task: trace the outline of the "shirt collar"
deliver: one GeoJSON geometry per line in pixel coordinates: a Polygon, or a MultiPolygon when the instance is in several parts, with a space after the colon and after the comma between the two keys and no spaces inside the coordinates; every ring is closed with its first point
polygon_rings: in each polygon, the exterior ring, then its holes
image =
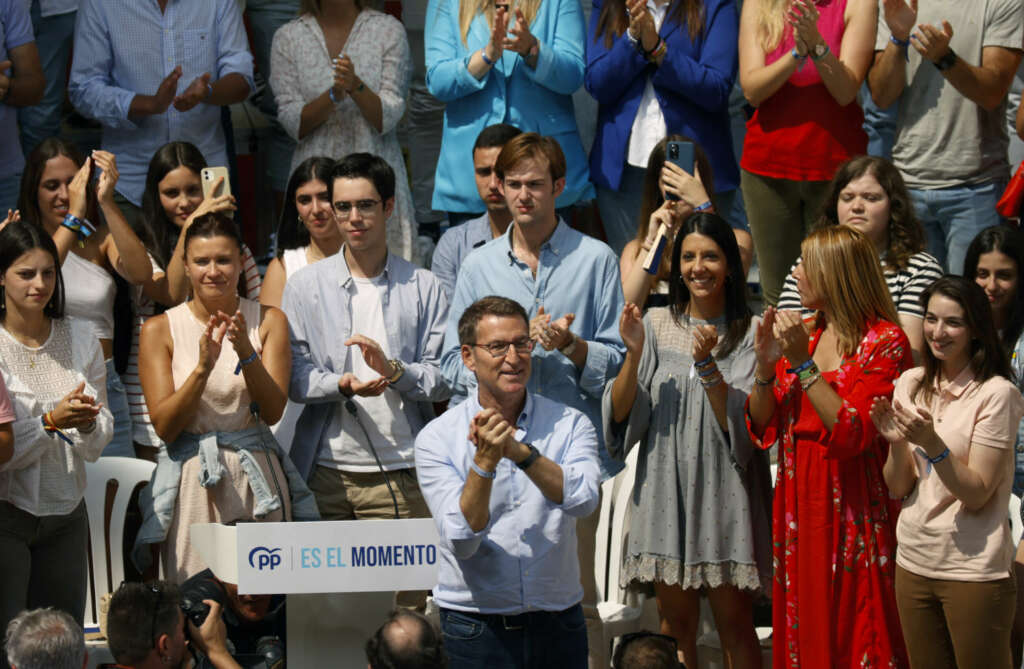
{"type": "MultiPolygon", "coordinates": [[[[551,235],[541,246],[541,250],[548,249],[553,252],[556,256],[561,255],[561,250],[567,248],[567,238],[570,233],[571,229],[563,220],[561,217],[558,217],[555,229],[551,235]]],[[[508,227],[504,235],[506,245],[508,249],[507,253],[510,260],[519,261],[514,253],[512,236],[517,224],[513,221],[508,227]]]]}
{"type": "MultiPolygon", "coordinates": [[[[351,286],[353,278],[347,264],[345,256],[345,244],[343,244],[336,255],[335,253],[338,282],[343,288],[347,288],[351,286]]],[[[384,268],[381,275],[386,281],[390,274],[392,260],[392,256],[388,250],[385,262],[384,268]]]]}
{"type": "MultiPolygon", "coordinates": [[[[529,430],[529,423],[533,414],[533,400],[532,393],[526,390],[526,400],[522,410],[517,418],[516,427],[528,432],[529,430]]],[[[484,409],[479,400],[479,387],[478,385],[476,391],[469,395],[466,404],[470,421],[478,413],[484,409]]]]}
{"type": "Polygon", "coordinates": [[[936,381],[939,392],[946,393],[955,398],[960,397],[973,383],[975,379],[975,374],[969,363],[954,379],[948,382],[944,383],[936,381]]]}

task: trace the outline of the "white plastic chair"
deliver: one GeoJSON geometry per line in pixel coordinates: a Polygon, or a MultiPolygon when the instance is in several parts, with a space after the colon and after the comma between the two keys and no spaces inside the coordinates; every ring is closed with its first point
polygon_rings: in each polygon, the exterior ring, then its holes
{"type": "MultiPolygon", "coordinates": [[[[123,538],[128,505],[133,492],[138,487],[148,482],[156,465],[148,461],[121,457],[101,457],[94,463],[86,463],[87,485],[84,498],[90,527],[89,552],[91,559],[84,626],[87,633],[99,631],[99,598],[104,594],[113,592],[124,579],[123,538]],[[116,485],[108,501],[108,484],[113,481],[116,485]],[[105,515],[109,504],[109,518],[105,515]]],[[[90,667],[114,662],[104,639],[87,642],[90,667]]]]}
{"type": "Polygon", "coordinates": [[[1024,534],[1024,527],[1021,520],[1021,511],[1022,499],[1015,494],[1011,493],[1008,506],[1012,540],[1015,547],[1019,544],[1024,534]]]}

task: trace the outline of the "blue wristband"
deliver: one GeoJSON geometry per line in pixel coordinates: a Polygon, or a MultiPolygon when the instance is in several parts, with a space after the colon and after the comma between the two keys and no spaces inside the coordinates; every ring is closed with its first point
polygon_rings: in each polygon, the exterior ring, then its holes
{"type": "Polygon", "coordinates": [[[910,40],[901,40],[890,34],[889,41],[903,49],[904,51],[905,60],[909,63],[909,52],[910,40]]]}
{"type": "Polygon", "coordinates": [[[480,52],[481,57],[485,64],[489,66],[493,66],[495,62],[487,57],[484,49],[481,49],[480,52]]]}
{"type": "Polygon", "coordinates": [[[339,102],[336,98],[334,91],[333,86],[329,88],[329,97],[333,104],[337,105],[339,102]]]}
{"type": "Polygon", "coordinates": [[[799,375],[801,372],[811,367],[814,363],[813,358],[809,358],[809,359],[797,367],[793,368],[788,368],[786,373],[794,373],[799,375]]]}
{"type": "Polygon", "coordinates": [[[62,223],[63,226],[73,231],[78,235],[80,243],[88,239],[95,231],[95,227],[87,219],[81,219],[70,213],[66,214],[62,223]]]}
{"type": "Polygon", "coordinates": [[[476,464],[475,462],[471,461],[470,463],[471,469],[481,477],[487,479],[496,479],[496,470],[488,472],[476,464]]]}
{"type": "Polygon", "coordinates": [[[707,211],[713,208],[712,202],[710,200],[694,208],[693,212],[702,212],[707,211]]]}
{"type": "Polygon", "coordinates": [[[243,360],[240,360],[236,366],[233,374],[238,375],[241,373],[243,367],[259,359],[258,353],[254,351],[250,356],[243,360]]]}
{"type": "Polygon", "coordinates": [[[934,457],[927,457],[928,461],[933,465],[938,463],[947,458],[950,454],[950,450],[947,445],[938,456],[934,457]]]}

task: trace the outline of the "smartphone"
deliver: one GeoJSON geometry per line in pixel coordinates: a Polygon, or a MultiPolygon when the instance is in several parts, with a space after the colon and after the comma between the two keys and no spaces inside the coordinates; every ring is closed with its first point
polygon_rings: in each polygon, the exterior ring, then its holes
{"type": "MultiPolygon", "coordinates": [[[[666,160],[674,164],[682,169],[690,175],[694,174],[694,164],[695,156],[693,143],[689,141],[669,141],[666,146],[666,160]]],[[[672,194],[667,194],[665,199],[675,200],[679,198],[672,194]]]]}
{"type": "Polygon", "coordinates": [[[226,195],[230,195],[231,192],[228,169],[225,167],[208,167],[202,169],[200,174],[204,199],[226,195]],[[215,185],[219,177],[223,177],[223,181],[221,185],[215,189],[215,185]]]}

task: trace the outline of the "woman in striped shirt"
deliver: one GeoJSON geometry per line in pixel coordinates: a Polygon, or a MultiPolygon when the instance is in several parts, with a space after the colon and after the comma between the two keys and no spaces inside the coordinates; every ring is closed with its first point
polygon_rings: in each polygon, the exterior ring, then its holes
{"type": "MultiPolygon", "coordinates": [[[[899,323],[909,338],[916,360],[923,351],[923,311],[919,297],[943,272],[937,260],[926,252],[924,231],[916,216],[904,182],[897,169],[887,159],[871,156],[860,156],[849,160],[839,167],[830,185],[819,220],[818,226],[847,225],[860,231],[871,241],[879,254],[886,282],[899,316],[899,323]]],[[[808,316],[811,312],[802,306],[794,272],[802,260],[798,258],[786,279],[778,304],[778,310],[802,310],[808,316]]]]}

